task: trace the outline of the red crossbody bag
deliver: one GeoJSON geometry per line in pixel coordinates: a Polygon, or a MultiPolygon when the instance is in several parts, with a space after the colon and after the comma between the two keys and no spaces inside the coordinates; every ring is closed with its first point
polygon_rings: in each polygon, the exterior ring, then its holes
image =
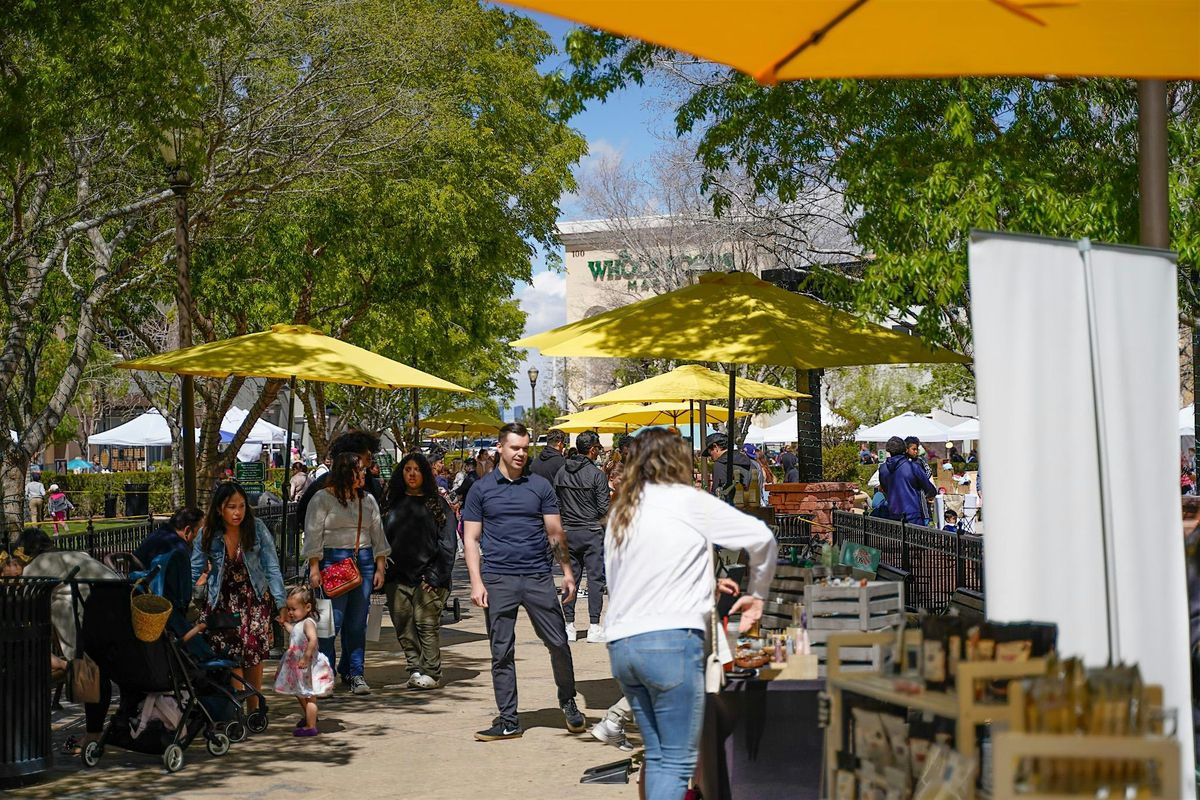
{"type": "Polygon", "coordinates": [[[362,510],[362,500],[360,496],[358,510],[358,517],[354,555],[331,564],[321,570],[322,590],[327,598],[332,599],[357,589],[362,586],[362,578],[358,565],[359,544],[361,536],[362,510]]]}

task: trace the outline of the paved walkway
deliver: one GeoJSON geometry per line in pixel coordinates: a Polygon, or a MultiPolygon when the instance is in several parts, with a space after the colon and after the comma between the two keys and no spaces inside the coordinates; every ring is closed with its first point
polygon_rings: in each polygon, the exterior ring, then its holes
{"type": "MultiPolygon", "coordinates": [[[[345,797],[349,800],[376,798],[412,798],[420,800],[462,800],[466,798],[535,798],[616,800],[638,797],[635,785],[579,785],[584,768],[620,759],[624,755],[586,736],[567,733],[557,703],[548,655],[522,613],[518,627],[517,662],[523,739],[482,744],[471,739],[473,732],[489,726],[496,712],[490,683],[490,662],[482,614],[470,606],[464,581],[455,592],[462,598],[464,618],[442,629],[446,686],[431,693],[405,689],[405,663],[386,618],[380,643],[369,643],[366,675],[375,692],[364,699],[339,692],[321,704],[321,737],[298,741],[289,734],[299,715],[294,701],[267,693],[272,715],[269,731],[236,745],[223,758],[210,757],[200,739],[186,751],[186,766],[176,774],[165,773],[159,758],[109,748],[96,769],[82,769],[78,758],[58,756],[55,770],[36,784],[5,793],[10,798],[250,798],[345,797]]],[[[580,705],[592,723],[620,696],[611,677],[605,647],[580,640],[573,647],[580,705]]],[[[55,716],[55,747],[71,733],[82,733],[82,708],[69,704],[55,716]]],[[[273,669],[268,667],[267,684],[273,682],[273,669]]]]}

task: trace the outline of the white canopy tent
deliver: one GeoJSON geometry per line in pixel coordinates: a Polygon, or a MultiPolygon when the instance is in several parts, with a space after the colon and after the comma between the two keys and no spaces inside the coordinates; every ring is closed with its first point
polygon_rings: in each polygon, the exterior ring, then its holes
{"type": "Polygon", "coordinates": [[[911,412],[907,412],[867,428],[863,428],[857,431],[854,438],[856,442],[885,442],[893,436],[903,437],[916,436],[923,442],[944,442],[961,438],[951,432],[950,428],[927,417],[911,412]]]}
{"type": "Polygon", "coordinates": [[[88,437],[88,446],[151,447],[163,447],[172,445],[172,437],[170,426],[157,410],[151,409],[134,419],[115,428],[88,437]]]}
{"type": "MultiPolygon", "coordinates": [[[[759,445],[769,443],[788,443],[795,442],[797,438],[797,426],[796,413],[792,412],[779,422],[765,428],[752,424],[749,428],[744,442],[759,445]]],[[[848,424],[846,420],[822,406],[822,426],[844,426],[848,424]]]]}
{"type": "Polygon", "coordinates": [[[1188,405],[1180,410],[1178,420],[1178,429],[1180,437],[1196,437],[1195,424],[1194,405],[1188,405]]]}
{"type": "MultiPolygon", "coordinates": [[[[260,419],[255,422],[247,439],[248,442],[253,442],[269,444],[281,444],[286,442],[287,436],[286,429],[260,419]]],[[[220,426],[222,433],[232,437],[240,428],[249,412],[233,405],[225,415],[220,426]]]]}
{"type": "Polygon", "coordinates": [[[952,434],[951,441],[967,440],[976,441],[980,439],[980,425],[978,419],[969,419],[961,423],[950,428],[950,433],[952,434]]]}

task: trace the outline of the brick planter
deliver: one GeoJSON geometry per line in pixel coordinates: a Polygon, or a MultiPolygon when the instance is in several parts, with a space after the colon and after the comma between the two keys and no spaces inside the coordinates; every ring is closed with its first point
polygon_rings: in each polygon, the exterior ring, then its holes
{"type": "Polygon", "coordinates": [[[811,517],[815,522],[831,527],[833,510],[852,510],[855,484],[838,482],[815,482],[813,483],[783,483],[771,484],[767,486],[770,504],[778,514],[802,514],[811,517]]]}

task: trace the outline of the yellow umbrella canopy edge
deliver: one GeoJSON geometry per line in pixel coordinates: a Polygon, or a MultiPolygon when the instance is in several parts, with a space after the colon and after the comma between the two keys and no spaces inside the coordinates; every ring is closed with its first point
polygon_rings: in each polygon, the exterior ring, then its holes
{"type": "Polygon", "coordinates": [[[420,421],[421,429],[432,430],[461,430],[465,427],[468,432],[479,432],[498,431],[505,423],[478,409],[460,409],[425,418],[420,421]]]}
{"type": "Polygon", "coordinates": [[[556,0],[505,0],[507,4],[548,13],[625,36],[630,36],[738,69],[766,85],[781,80],[821,78],[933,78],[962,76],[1100,76],[1171,79],[1200,78],[1200,6],[1193,0],[850,0],[556,0]]]}
{"type": "Polygon", "coordinates": [[[597,433],[624,433],[630,426],[622,424],[610,423],[573,423],[568,421],[561,424],[554,425],[554,429],[560,430],[566,433],[570,433],[574,434],[586,431],[593,431],[597,433]]]}
{"type": "Polygon", "coordinates": [[[576,425],[592,423],[603,423],[614,415],[621,413],[634,412],[644,408],[641,404],[626,404],[612,405],[601,408],[594,408],[558,417],[553,428],[559,428],[561,423],[576,425]]]}
{"type": "MultiPolygon", "coordinates": [[[[691,421],[707,424],[728,421],[729,409],[723,406],[709,405],[704,419],[699,417],[699,409],[691,406],[687,403],[656,403],[629,409],[623,410],[606,417],[605,421],[609,422],[643,426],[648,425],[686,425],[691,421]]],[[[734,416],[740,418],[752,416],[749,412],[735,411],[734,416]]],[[[602,406],[593,410],[600,412],[616,408],[616,406],[602,406]]]]}
{"type": "MultiPolygon", "coordinates": [[[[664,374],[640,381],[582,401],[582,405],[600,405],[633,402],[668,402],[728,400],[728,375],[699,365],[684,365],[664,374]]],[[[736,396],[743,399],[786,399],[807,398],[809,395],[740,377],[736,385],[736,396]]]]}
{"type": "Polygon", "coordinates": [[[266,331],[234,337],[117,364],[119,368],[218,378],[238,376],[288,380],[292,378],[384,389],[414,388],[443,390],[471,394],[471,390],[330,336],[306,325],[276,324],[266,331]]]}
{"type": "Polygon", "coordinates": [[[547,356],[670,358],[709,362],[763,364],[809,369],[882,363],[967,363],[971,359],[943,348],[932,347],[919,338],[886,329],[803,296],[778,288],[746,272],[704,274],[695,284],[662,294],[536,335],[513,341],[512,347],[537,349],[547,356]]]}

